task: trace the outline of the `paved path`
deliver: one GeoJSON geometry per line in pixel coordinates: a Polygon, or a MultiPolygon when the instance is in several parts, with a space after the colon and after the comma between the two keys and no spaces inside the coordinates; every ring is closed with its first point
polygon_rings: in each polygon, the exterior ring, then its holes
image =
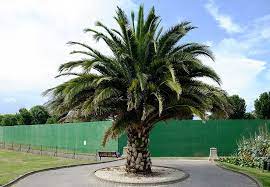
{"type": "MultiPolygon", "coordinates": [[[[181,169],[190,174],[190,177],[184,181],[178,183],[167,185],[159,185],[162,186],[195,187],[257,187],[254,181],[243,175],[224,170],[205,160],[193,160],[171,159],[154,159],[153,162],[154,165],[161,165],[173,167],[181,169]]],[[[109,166],[114,166],[124,164],[124,160],[114,162],[102,164],[76,167],[43,172],[32,175],[23,179],[13,186],[20,187],[93,187],[91,186],[105,187],[128,186],[126,185],[122,185],[109,183],[100,181],[93,176],[93,173],[96,169],[109,166]]]]}

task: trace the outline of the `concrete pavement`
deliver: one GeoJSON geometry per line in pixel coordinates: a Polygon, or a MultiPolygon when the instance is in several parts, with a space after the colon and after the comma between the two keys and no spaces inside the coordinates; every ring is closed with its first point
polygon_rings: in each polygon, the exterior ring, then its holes
{"type": "MultiPolygon", "coordinates": [[[[246,176],[236,173],[225,170],[220,168],[214,164],[205,160],[194,160],[172,159],[153,159],[153,164],[172,167],[181,169],[188,173],[189,173],[190,177],[182,182],[172,184],[162,185],[158,186],[183,187],[257,187],[256,183],[252,180],[246,176]]],[[[13,186],[20,187],[90,187],[94,186],[105,187],[109,187],[128,186],[126,185],[115,184],[111,183],[102,181],[96,178],[93,174],[94,171],[100,168],[111,166],[124,165],[124,160],[94,165],[85,166],[81,166],[56,170],[42,172],[31,175],[23,179],[13,186]]]]}

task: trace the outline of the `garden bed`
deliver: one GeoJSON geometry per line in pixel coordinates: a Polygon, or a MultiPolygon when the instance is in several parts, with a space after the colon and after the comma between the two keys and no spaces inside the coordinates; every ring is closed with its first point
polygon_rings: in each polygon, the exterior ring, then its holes
{"type": "Polygon", "coordinates": [[[127,173],[125,170],[125,166],[118,166],[114,167],[104,168],[97,170],[94,175],[100,179],[111,182],[129,184],[164,184],[178,182],[186,179],[189,175],[186,173],[178,169],[167,167],[157,166],[153,166],[152,169],[152,173],[146,175],[140,174],[127,173]]]}

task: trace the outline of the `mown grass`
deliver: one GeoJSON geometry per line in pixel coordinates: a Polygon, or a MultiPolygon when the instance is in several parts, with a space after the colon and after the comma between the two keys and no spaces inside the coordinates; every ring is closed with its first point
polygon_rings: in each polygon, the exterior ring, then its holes
{"type": "Polygon", "coordinates": [[[208,160],[208,157],[151,157],[151,159],[160,159],[158,160],[162,159],[160,160],[165,159],[163,160],[171,159],[175,159],[190,160],[208,160]]]}
{"type": "Polygon", "coordinates": [[[0,185],[1,185],[5,184],[19,176],[28,172],[47,168],[61,166],[78,164],[94,162],[94,159],[93,161],[69,159],[65,158],[47,156],[43,155],[37,155],[29,153],[17,152],[5,150],[0,150],[0,185]]]}
{"type": "Polygon", "coordinates": [[[259,181],[260,181],[263,186],[266,187],[270,187],[270,172],[262,172],[262,170],[261,169],[245,167],[242,167],[227,163],[221,162],[218,163],[225,167],[232,170],[237,171],[243,172],[254,177],[259,181]]]}

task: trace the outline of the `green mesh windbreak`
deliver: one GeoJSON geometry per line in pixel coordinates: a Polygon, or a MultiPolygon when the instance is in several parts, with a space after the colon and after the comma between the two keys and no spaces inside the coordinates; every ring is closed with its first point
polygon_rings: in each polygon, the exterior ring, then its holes
{"type": "MultiPolygon", "coordinates": [[[[237,149],[237,142],[244,136],[248,137],[258,131],[259,127],[267,126],[270,131],[270,121],[264,120],[210,120],[205,122],[193,120],[171,120],[164,122],[159,122],[152,131],[150,135],[150,150],[152,156],[167,156],[209,156],[209,147],[217,147],[219,155],[230,155],[237,149]]],[[[100,121],[98,122],[93,122],[66,124],[44,125],[14,126],[4,127],[0,127],[0,142],[31,145],[34,146],[44,146],[61,149],[86,153],[94,153],[98,150],[114,151],[118,151],[122,153],[123,147],[126,146],[127,139],[125,135],[120,136],[117,140],[110,140],[103,149],[101,145],[102,140],[105,130],[113,123],[110,121],[100,121]]]]}
{"type": "MultiPolygon", "coordinates": [[[[244,136],[248,137],[258,131],[258,128],[266,125],[270,131],[270,121],[262,120],[211,120],[204,122],[197,120],[170,120],[166,122],[160,122],[155,126],[150,135],[150,147],[151,155],[158,157],[181,156],[185,157],[194,156],[209,156],[209,148],[216,147],[219,155],[228,156],[235,152],[237,147],[237,142],[244,136]]],[[[126,145],[126,136],[122,135],[119,139],[118,146],[121,153],[122,147],[126,145]]]]}
{"type": "Polygon", "coordinates": [[[30,144],[33,146],[40,146],[49,147],[61,149],[66,150],[76,151],[86,153],[94,153],[98,150],[118,151],[118,145],[117,140],[112,140],[107,143],[106,147],[102,147],[101,144],[104,133],[109,126],[111,125],[112,121],[100,121],[98,122],[75,123],[71,124],[39,125],[32,125],[24,126],[26,125],[13,126],[9,126],[0,128],[0,137],[0,141],[8,143],[22,144],[26,145],[30,144]],[[3,133],[2,138],[1,137],[3,133]]]}
{"type": "Polygon", "coordinates": [[[0,128],[0,142],[3,142],[3,129],[5,128],[1,127],[0,128]]]}

